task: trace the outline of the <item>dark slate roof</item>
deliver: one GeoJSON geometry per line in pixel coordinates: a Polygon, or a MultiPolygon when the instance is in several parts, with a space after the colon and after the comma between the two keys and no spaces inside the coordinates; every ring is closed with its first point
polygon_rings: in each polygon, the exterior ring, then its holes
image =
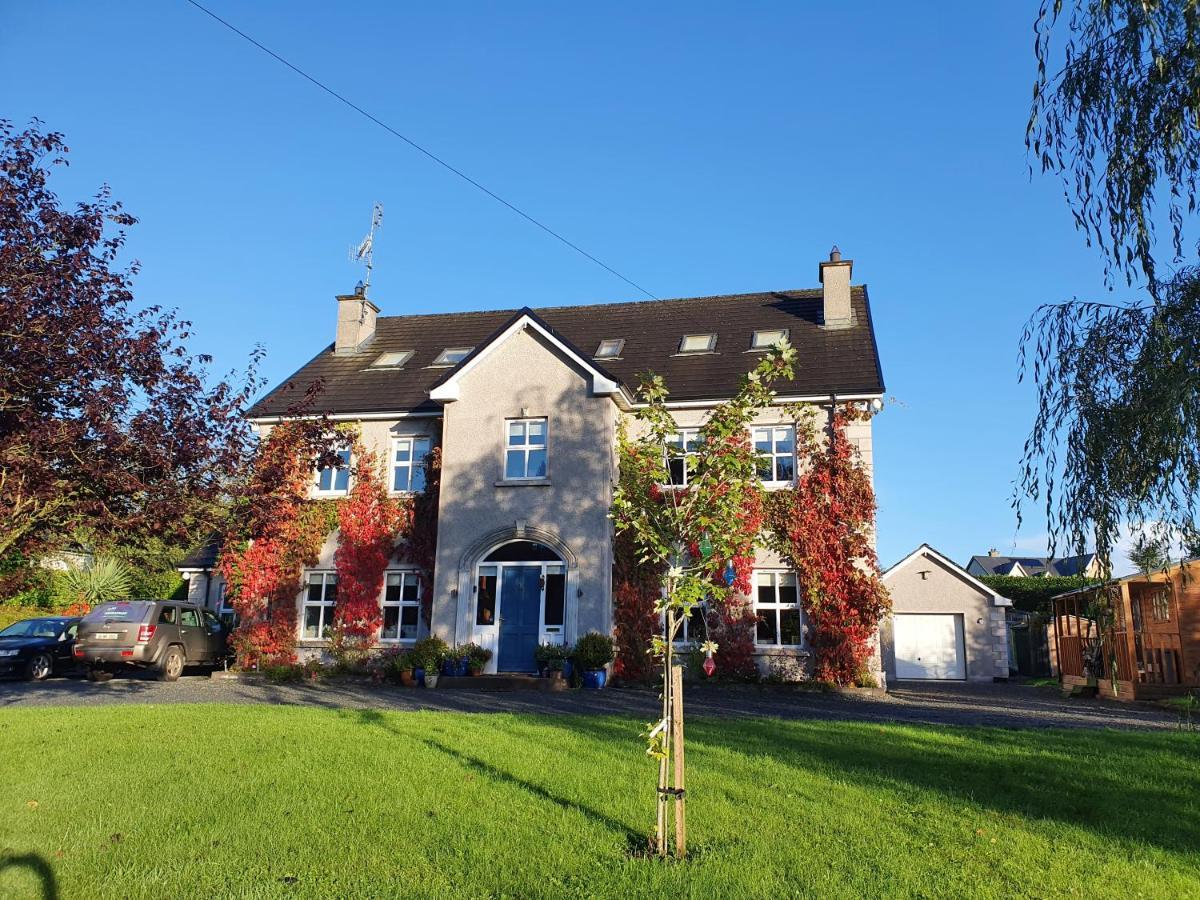
{"type": "MultiPolygon", "coordinates": [[[[621,359],[603,358],[596,363],[633,392],[640,374],[651,371],[664,376],[673,400],[707,400],[732,396],[742,375],[751,368],[755,357],[747,353],[753,330],[786,328],[798,353],[795,379],[775,386],[781,395],[880,394],[884,389],[866,287],[852,287],[853,327],[827,330],[821,326],[822,297],[820,289],[537,309],[532,311],[562,338],[590,357],[602,339],[625,339],[621,359]],[[715,354],[677,355],[682,335],[712,332],[719,335],[715,354]]],[[[331,343],[282,384],[270,391],[248,411],[252,418],[286,415],[294,409],[311,383],[319,380],[325,387],[309,411],[335,414],[435,410],[441,407],[428,398],[429,389],[451,370],[429,366],[444,348],[480,346],[521,311],[510,310],[378,317],[375,336],[356,353],[335,355],[331,343]],[[382,352],[412,350],[415,354],[400,370],[370,370],[370,363],[382,352]]],[[[335,322],[331,308],[330,331],[335,322]]]]}
{"type": "Polygon", "coordinates": [[[216,565],[221,544],[221,536],[215,533],[208,536],[205,541],[191,550],[178,565],[176,569],[213,569],[216,565]]]}
{"type": "Polygon", "coordinates": [[[1011,575],[1015,563],[1019,563],[1026,576],[1050,575],[1055,576],[1073,576],[1082,574],[1095,558],[1095,554],[1084,554],[1078,556],[1054,558],[1050,557],[1017,557],[982,555],[973,556],[971,562],[980,565],[988,575],[1011,575]]]}

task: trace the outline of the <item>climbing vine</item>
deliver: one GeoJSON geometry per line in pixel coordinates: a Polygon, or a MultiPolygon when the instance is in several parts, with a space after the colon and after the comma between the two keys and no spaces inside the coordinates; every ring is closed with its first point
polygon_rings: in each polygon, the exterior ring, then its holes
{"type": "Polygon", "coordinates": [[[870,414],[851,404],[835,407],[828,429],[814,428],[816,411],[810,407],[795,408],[797,449],[803,468],[793,488],[773,493],[769,500],[768,544],[796,571],[802,590],[802,602],[812,628],[810,640],[815,654],[815,678],[843,684],[865,681],[877,624],[891,606],[881,581],[873,534],[876,504],[870,478],[845,432],[849,423],[867,418],[870,414]]]}

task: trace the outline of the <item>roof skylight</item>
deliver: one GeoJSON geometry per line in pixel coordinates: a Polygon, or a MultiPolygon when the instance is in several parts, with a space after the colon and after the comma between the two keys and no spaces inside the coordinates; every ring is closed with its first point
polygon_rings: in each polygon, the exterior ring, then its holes
{"type": "Polygon", "coordinates": [[[446,367],[456,365],[472,352],[474,348],[470,347],[460,347],[458,348],[445,348],[437,357],[432,364],[434,366],[442,366],[446,367]]]}
{"type": "Polygon", "coordinates": [[[397,369],[402,367],[413,355],[414,351],[408,350],[402,351],[392,351],[384,352],[374,359],[369,367],[374,369],[381,368],[397,369]]]}
{"type": "Polygon", "coordinates": [[[689,334],[684,336],[681,341],[679,347],[679,353],[699,353],[712,352],[715,348],[717,340],[717,335],[713,332],[708,334],[689,334]]]}
{"type": "Polygon", "coordinates": [[[597,349],[594,355],[595,358],[619,358],[623,349],[624,339],[605,339],[600,341],[597,349]]]}
{"type": "Polygon", "coordinates": [[[770,329],[766,330],[754,330],[751,345],[751,350],[766,350],[780,343],[788,340],[789,334],[789,329],[770,329]]]}

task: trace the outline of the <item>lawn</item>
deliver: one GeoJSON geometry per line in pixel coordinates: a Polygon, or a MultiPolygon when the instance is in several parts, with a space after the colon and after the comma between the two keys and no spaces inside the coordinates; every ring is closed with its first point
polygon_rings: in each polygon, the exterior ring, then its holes
{"type": "Polygon", "coordinates": [[[0,897],[41,897],[42,881],[52,878],[61,897],[690,896],[706,898],[764,896],[1200,896],[1200,737],[1195,734],[970,730],[848,723],[708,720],[689,723],[689,804],[693,857],[681,865],[642,856],[653,813],[653,765],[644,755],[635,722],[611,718],[375,712],[293,707],[134,706],[0,710],[0,897]]]}

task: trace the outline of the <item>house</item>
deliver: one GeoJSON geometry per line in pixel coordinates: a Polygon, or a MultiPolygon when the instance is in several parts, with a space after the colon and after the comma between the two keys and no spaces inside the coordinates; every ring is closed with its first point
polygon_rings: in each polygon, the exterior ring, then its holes
{"type": "Polygon", "coordinates": [[[1063,689],[1095,689],[1100,695],[1123,700],[1152,699],[1187,693],[1200,685],[1200,558],[1184,561],[1148,575],[1133,575],[1058,595],[1054,598],[1053,628],[1063,689]]]}
{"type": "MultiPolygon", "coordinates": [[[[685,445],[713,406],[733,395],[759,355],[785,337],[799,353],[793,380],[777,385],[777,402],[755,419],[751,432],[772,489],[790,484],[796,472],[795,437],[786,404],[810,403],[829,411],[832,401],[877,402],[884,389],[866,286],[851,286],[852,263],[835,252],[818,269],[820,288],[628,303],[386,317],[363,292],[337,297],[336,339],[248,412],[261,432],[284,419],[310,383],[323,382],[320,404],[334,420],[358,423],[364,442],[388,460],[388,482],[396,492],[422,490],[420,461],[435,445],[441,448],[441,479],[431,621],[423,621],[418,600],[424,573],[398,563],[388,573],[380,644],[401,645],[432,631],[452,644],[476,642],[495,651],[488,671],[529,671],[538,642],[572,642],[589,631],[612,632],[613,533],[609,513],[617,472],[616,438],[619,420],[636,408],[638,375],[651,371],[664,376],[685,445]]],[[[803,664],[808,658],[807,632],[794,574],[767,552],[760,552],[755,573],[758,653],[764,669],[776,658],[803,664]]],[[[320,653],[336,599],[335,534],[331,534],[297,601],[301,653],[320,653]]],[[[211,555],[189,558],[190,595],[215,606],[222,596],[211,555]]],[[[312,495],[333,498],[349,493],[349,471],[319,472],[312,495]]],[[[848,433],[867,468],[872,465],[871,422],[857,422],[848,433]]],[[[686,462],[678,474],[686,484],[686,462]]]]}
{"type": "Polygon", "coordinates": [[[956,563],[925,543],[884,572],[883,579],[892,599],[892,613],[880,626],[883,663],[888,680],[983,681],[1006,680],[1009,674],[1009,647],[1005,615],[1012,602],[996,593],[956,563]]]}
{"type": "Polygon", "coordinates": [[[1080,576],[1100,579],[1103,575],[1100,558],[1094,553],[1065,557],[1017,557],[1001,556],[994,547],[985,555],[973,556],[967,566],[967,572],[975,577],[992,576],[1033,577],[1051,576],[1060,577],[1080,576]]]}

